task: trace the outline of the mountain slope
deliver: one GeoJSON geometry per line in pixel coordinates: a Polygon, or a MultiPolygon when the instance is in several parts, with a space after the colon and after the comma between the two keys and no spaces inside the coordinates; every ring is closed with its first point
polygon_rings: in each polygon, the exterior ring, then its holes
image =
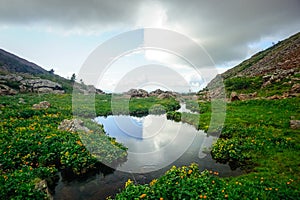
{"type": "Polygon", "coordinates": [[[41,74],[50,74],[50,73],[41,67],[35,64],[17,56],[6,51],[2,49],[0,49],[0,71],[10,73],[26,73],[34,75],[41,74]]]}
{"type": "Polygon", "coordinates": [[[219,95],[224,82],[227,97],[233,92],[248,94],[256,92],[255,96],[262,97],[268,97],[274,95],[285,95],[287,96],[292,93],[299,93],[300,75],[300,32],[263,51],[257,53],[250,58],[214,78],[207,86],[204,91],[209,89],[209,96],[202,91],[200,91],[200,95],[215,97],[219,95]]]}

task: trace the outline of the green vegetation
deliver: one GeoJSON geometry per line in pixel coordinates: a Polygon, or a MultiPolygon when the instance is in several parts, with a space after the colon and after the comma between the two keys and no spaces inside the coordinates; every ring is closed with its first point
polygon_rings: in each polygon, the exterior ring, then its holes
{"type": "MultiPolygon", "coordinates": [[[[114,198],[119,199],[138,199],[142,198],[149,199],[199,199],[203,198],[212,199],[299,199],[300,193],[300,171],[299,167],[300,149],[300,139],[299,130],[290,129],[289,125],[289,121],[292,115],[296,119],[300,119],[300,97],[280,100],[261,100],[241,101],[228,103],[225,123],[220,137],[213,146],[211,153],[214,159],[223,163],[229,163],[233,168],[240,167],[245,170],[245,174],[236,177],[220,178],[215,176],[218,172],[199,171],[196,165],[179,168],[174,167],[168,171],[165,175],[151,182],[150,184],[140,185],[127,182],[125,189],[114,198]]],[[[181,119],[192,124],[198,124],[199,128],[204,129],[209,125],[210,108],[202,114],[207,117],[202,117],[195,114],[182,113],[181,119]]],[[[199,103],[199,106],[209,107],[209,103],[199,103]]]]}
{"type": "MultiPolygon", "coordinates": [[[[100,165],[99,161],[108,164],[124,158],[127,154],[124,146],[120,144],[113,138],[108,137],[104,132],[102,126],[96,124],[90,119],[83,119],[85,124],[91,131],[88,133],[74,133],[58,130],[58,126],[63,120],[72,118],[71,94],[59,95],[49,94],[45,95],[29,94],[23,94],[14,96],[1,96],[0,119],[0,185],[0,199],[42,199],[46,198],[45,193],[35,189],[36,183],[44,179],[48,179],[55,176],[56,172],[62,170],[70,172],[76,176],[82,176],[89,171],[94,170],[100,165]],[[45,100],[51,102],[51,107],[45,110],[35,110],[31,108],[33,104],[38,103],[45,100]],[[25,104],[19,102],[19,98],[24,98],[25,104]],[[93,152],[89,152],[90,148],[93,152]]],[[[146,113],[145,109],[157,104],[162,103],[168,109],[173,109],[177,107],[178,103],[173,99],[168,99],[161,100],[154,98],[149,98],[152,100],[147,103],[145,99],[132,99],[130,102],[130,113],[137,114],[146,113]]],[[[96,95],[96,111],[97,115],[107,115],[111,113],[110,106],[111,95],[96,95]]],[[[85,106],[84,102],[82,102],[81,108],[84,113],[85,106]]]]}
{"type": "Polygon", "coordinates": [[[226,88],[230,95],[230,92],[234,91],[238,93],[242,93],[246,92],[249,93],[254,92],[261,88],[262,82],[263,84],[262,77],[233,77],[235,78],[230,78],[225,80],[224,83],[226,88]]]}

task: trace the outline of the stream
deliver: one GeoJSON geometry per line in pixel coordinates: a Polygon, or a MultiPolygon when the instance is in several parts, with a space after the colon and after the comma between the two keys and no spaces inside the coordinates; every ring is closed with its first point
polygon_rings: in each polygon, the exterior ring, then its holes
{"type": "Polygon", "coordinates": [[[184,123],[167,120],[166,115],[149,115],[144,117],[120,116],[97,117],[94,121],[103,124],[105,131],[112,137],[116,138],[117,141],[124,144],[128,149],[128,153],[127,160],[119,165],[115,170],[106,170],[109,172],[100,172],[82,180],[66,180],[60,179],[55,189],[54,199],[59,200],[104,199],[108,196],[112,196],[119,192],[124,186],[126,181],[130,179],[140,184],[149,183],[152,179],[157,178],[163,174],[174,165],[178,167],[185,165],[189,165],[192,163],[198,163],[201,170],[207,169],[219,172],[220,176],[236,176],[242,173],[239,169],[233,170],[226,164],[221,164],[212,159],[209,153],[205,153],[209,148],[212,141],[218,139],[211,136],[207,136],[203,131],[198,131],[192,126],[184,123]]]}

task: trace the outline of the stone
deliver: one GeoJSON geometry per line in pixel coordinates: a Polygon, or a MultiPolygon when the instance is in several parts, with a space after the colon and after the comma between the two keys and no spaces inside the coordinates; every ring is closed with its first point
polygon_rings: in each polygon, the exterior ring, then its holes
{"type": "Polygon", "coordinates": [[[24,79],[23,78],[23,77],[13,74],[9,74],[4,76],[2,75],[0,75],[0,80],[12,81],[19,82],[24,79]]]}
{"type": "Polygon", "coordinates": [[[25,79],[20,82],[20,91],[23,92],[28,92],[47,93],[64,93],[64,91],[61,85],[55,82],[49,80],[43,79],[25,79]]]}
{"type": "Polygon", "coordinates": [[[169,93],[163,93],[159,95],[156,97],[160,99],[165,99],[173,97],[173,95],[169,93]]]}
{"type": "Polygon", "coordinates": [[[129,97],[140,97],[142,98],[149,97],[149,96],[148,92],[142,89],[130,89],[129,91],[124,94],[131,96],[129,97]]]}
{"type": "Polygon", "coordinates": [[[83,131],[84,132],[90,132],[90,130],[86,127],[84,125],[83,121],[79,119],[72,119],[70,120],[66,119],[62,121],[58,128],[59,130],[73,132],[83,131]]]}
{"type": "Polygon", "coordinates": [[[300,129],[300,120],[290,120],[290,128],[293,129],[300,129]]]}
{"type": "Polygon", "coordinates": [[[49,200],[53,200],[54,199],[50,191],[49,190],[48,185],[46,180],[40,180],[39,182],[35,183],[35,189],[38,190],[39,190],[46,193],[49,200]]]}
{"type": "Polygon", "coordinates": [[[41,109],[47,109],[52,105],[50,103],[46,101],[43,101],[37,104],[35,104],[31,107],[34,109],[40,110],[41,109]]]}
{"type": "Polygon", "coordinates": [[[300,84],[298,83],[297,83],[293,85],[290,91],[293,93],[300,93],[300,84]]]}
{"type": "Polygon", "coordinates": [[[236,92],[232,92],[230,96],[230,101],[239,101],[240,100],[237,93],[236,92]]]}
{"type": "Polygon", "coordinates": [[[23,98],[19,98],[19,104],[25,104],[25,100],[23,98]]]}
{"type": "Polygon", "coordinates": [[[274,95],[269,97],[266,99],[273,100],[280,99],[282,98],[278,95],[274,95]]]}
{"type": "Polygon", "coordinates": [[[18,92],[15,90],[6,85],[0,84],[0,95],[16,95],[18,92]]]}

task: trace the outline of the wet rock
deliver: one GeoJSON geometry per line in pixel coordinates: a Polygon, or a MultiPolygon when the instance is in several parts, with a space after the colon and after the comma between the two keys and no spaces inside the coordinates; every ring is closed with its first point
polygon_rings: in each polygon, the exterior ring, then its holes
{"type": "Polygon", "coordinates": [[[300,120],[290,120],[290,128],[293,129],[300,129],[300,120]]]}
{"type": "Polygon", "coordinates": [[[31,107],[34,109],[40,110],[41,109],[47,109],[52,105],[50,103],[46,101],[43,101],[37,104],[35,104],[31,107]]]}
{"type": "Polygon", "coordinates": [[[83,121],[78,119],[72,119],[70,120],[66,119],[62,121],[58,128],[59,130],[72,132],[76,132],[80,131],[89,132],[90,130],[86,127],[84,125],[83,121]]]}

